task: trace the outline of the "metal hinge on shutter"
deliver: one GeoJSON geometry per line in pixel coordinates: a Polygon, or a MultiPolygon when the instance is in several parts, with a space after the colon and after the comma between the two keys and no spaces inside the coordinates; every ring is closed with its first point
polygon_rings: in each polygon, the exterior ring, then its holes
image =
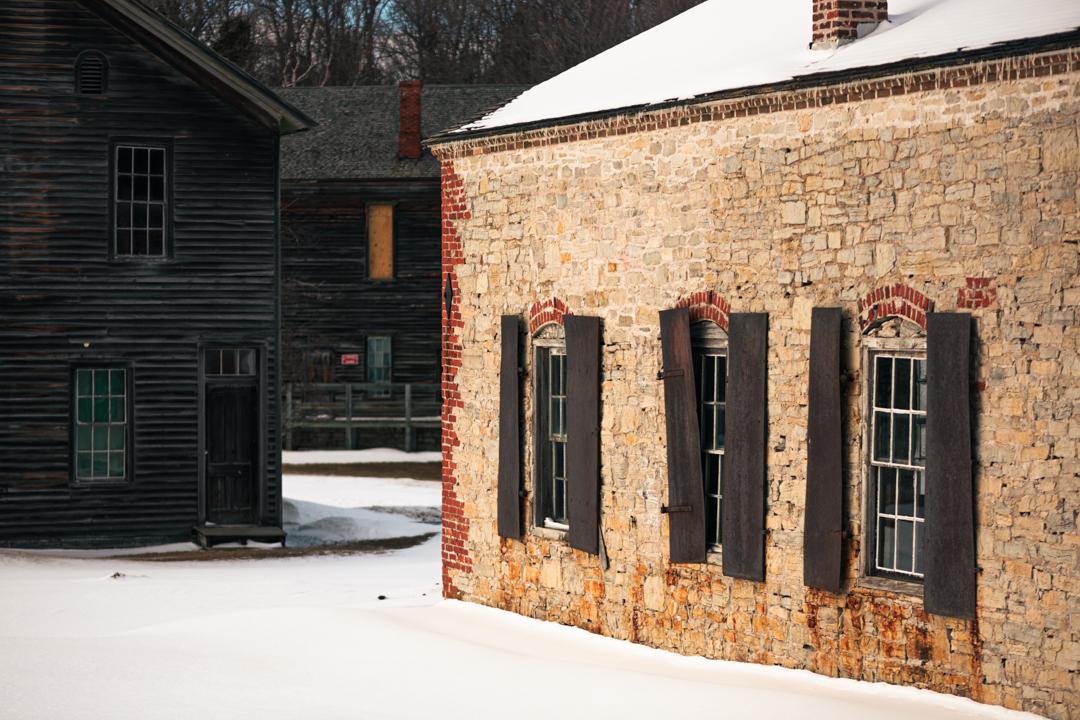
{"type": "Polygon", "coordinates": [[[669,378],[682,377],[686,376],[685,369],[679,368],[668,370],[662,370],[657,373],[657,380],[664,380],[669,378]]]}

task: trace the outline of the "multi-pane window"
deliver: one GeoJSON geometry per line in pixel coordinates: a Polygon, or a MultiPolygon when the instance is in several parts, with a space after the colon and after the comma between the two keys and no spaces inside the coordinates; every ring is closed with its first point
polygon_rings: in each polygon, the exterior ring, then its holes
{"type": "Polygon", "coordinates": [[[538,519],[540,524],[564,529],[567,524],[567,468],[566,461],[567,427],[566,358],[565,346],[538,347],[537,356],[537,367],[539,371],[536,404],[538,441],[537,445],[538,489],[539,496],[538,519]]]}
{"type": "Polygon", "coordinates": [[[166,251],[166,148],[126,145],[117,145],[115,149],[114,206],[114,252],[116,256],[142,256],[157,257],[164,256],[166,251]]]}
{"type": "Polygon", "coordinates": [[[926,366],[924,355],[879,353],[873,356],[872,400],[870,436],[870,488],[874,511],[874,570],[878,573],[921,579],[923,573],[923,546],[925,515],[926,366]]]}
{"type": "Polygon", "coordinates": [[[210,376],[251,376],[256,374],[256,359],[255,350],[250,348],[213,348],[205,351],[205,375],[210,376]]]}
{"type": "Polygon", "coordinates": [[[78,368],[75,372],[75,454],[76,480],[85,482],[104,481],[122,481],[126,479],[128,438],[127,372],[124,368],[78,368]]]}
{"type": "Polygon", "coordinates": [[[721,543],[721,527],[722,481],[725,437],[727,364],[726,350],[719,329],[711,323],[696,323],[693,327],[693,356],[702,459],[702,469],[705,497],[706,542],[711,547],[718,547],[721,543]]]}
{"type": "MultiPolygon", "coordinates": [[[[389,385],[392,378],[391,338],[387,336],[369,336],[367,340],[366,375],[368,383],[380,385],[389,385]]],[[[373,389],[369,391],[369,397],[376,398],[389,398],[392,392],[388,389],[373,389]]]]}

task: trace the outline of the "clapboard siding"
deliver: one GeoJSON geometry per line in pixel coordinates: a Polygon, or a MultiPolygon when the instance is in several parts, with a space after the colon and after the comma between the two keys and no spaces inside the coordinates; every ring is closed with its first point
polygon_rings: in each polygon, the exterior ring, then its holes
{"type": "Polygon", "coordinates": [[[280,513],[277,327],[277,133],[189,79],[75,0],[0,3],[0,152],[0,267],[0,544],[104,543],[188,536],[198,517],[199,349],[201,341],[254,344],[265,352],[265,521],[275,521],[280,513]],[[125,363],[133,370],[134,470],[131,483],[106,487],[73,487],[70,468],[71,382],[73,364],[102,361],[125,363]],[[171,146],[172,254],[166,261],[110,261],[110,149],[113,139],[165,141],[171,146]],[[110,62],[105,96],[76,96],[72,88],[75,57],[84,50],[100,50],[110,62]]]}
{"type": "Polygon", "coordinates": [[[440,200],[438,179],[420,180],[290,182],[282,185],[283,326],[287,378],[304,381],[304,354],[313,351],[330,351],[334,354],[332,382],[366,381],[365,338],[370,335],[391,336],[393,382],[435,383],[439,375],[440,303],[440,200]],[[369,203],[394,202],[394,280],[367,279],[367,232],[366,209],[369,203]],[[343,352],[359,352],[359,366],[341,366],[339,354],[343,352]]]}

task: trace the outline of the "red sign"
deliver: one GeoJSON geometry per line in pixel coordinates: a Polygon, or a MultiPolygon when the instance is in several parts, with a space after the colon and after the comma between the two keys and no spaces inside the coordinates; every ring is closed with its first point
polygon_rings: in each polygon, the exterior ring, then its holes
{"type": "Polygon", "coordinates": [[[354,353],[355,354],[341,354],[341,365],[346,366],[354,366],[359,364],[359,355],[354,353]]]}

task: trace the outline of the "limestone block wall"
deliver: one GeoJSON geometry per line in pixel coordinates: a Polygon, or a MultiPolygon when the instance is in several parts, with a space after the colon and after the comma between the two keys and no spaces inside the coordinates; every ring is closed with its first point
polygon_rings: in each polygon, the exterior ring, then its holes
{"type": "MultiPolygon", "coordinates": [[[[807,669],[828,675],[915,685],[1062,718],[1080,717],[1080,328],[1080,212],[1080,63],[1074,51],[1053,72],[984,74],[985,82],[952,83],[944,71],[895,93],[876,92],[871,84],[806,95],[769,112],[744,113],[731,103],[661,112],[515,136],[444,143],[435,149],[444,161],[444,269],[455,288],[444,336],[444,389],[454,401],[444,410],[445,496],[449,504],[444,551],[446,594],[677,652],[807,669]],[[880,315],[902,315],[916,326],[930,304],[939,311],[966,310],[976,317],[975,468],[978,586],[978,620],[967,621],[928,615],[918,597],[860,577],[863,485],[863,328],[880,315]],[[766,582],[726,579],[718,562],[683,566],[668,562],[665,444],[658,311],[683,303],[714,319],[744,311],[769,312],[766,582]],[[529,313],[537,305],[603,317],[601,523],[609,567],[528,521],[524,542],[500,540],[496,532],[499,315],[529,313]],[[810,311],[813,306],[842,306],[845,314],[847,592],[838,596],[803,587],[802,560],[810,311]]],[[[525,343],[525,518],[532,518],[531,343],[525,343]]]]}

